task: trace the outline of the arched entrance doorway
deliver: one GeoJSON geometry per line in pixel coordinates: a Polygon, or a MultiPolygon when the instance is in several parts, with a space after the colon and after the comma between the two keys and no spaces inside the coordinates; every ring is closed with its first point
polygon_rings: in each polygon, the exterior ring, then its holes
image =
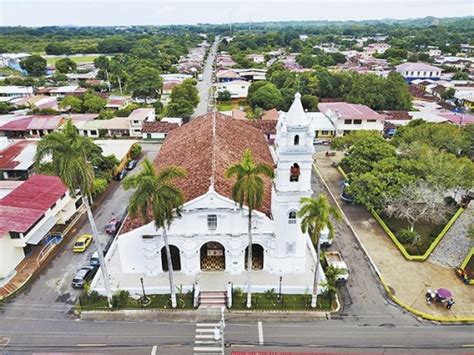
{"type": "MultiPolygon", "coordinates": [[[[173,270],[176,271],[180,271],[181,269],[180,254],[180,249],[173,245],[170,245],[170,252],[173,270]]],[[[168,267],[166,249],[164,246],[161,250],[161,254],[162,268],[163,271],[169,271],[168,267]]]]}
{"type": "MultiPolygon", "coordinates": [[[[262,270],[264,266],[264,250],[262,246],[258,244],[252,244],[252,270],[262,270]]],[[[248,257],[248,245],[245,250],[245,260],[244,258],[245,265],[245,269],[248,269],[247,263],[248,257]]]]}
{"type": "Polygon", "coordinates": [[[200,263],[202,271],[221,271],[225,270],[225,249],[223,245],[217,242],[207,242],[201,247],[200,252],[200,263]]]}

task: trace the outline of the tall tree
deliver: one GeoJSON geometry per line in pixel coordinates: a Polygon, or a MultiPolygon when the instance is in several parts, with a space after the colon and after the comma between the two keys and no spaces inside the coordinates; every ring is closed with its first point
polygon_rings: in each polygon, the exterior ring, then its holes
{"type": "Polygon", "coordinates": [[[45,74],[46,66],[47,66],[47,62],[45,59],[38,55],[32,55],[21,60],[20,63],[20,67],[24,70],[30,75],[35,76],[41,76],[45,74]]]}
{"type": "Polygon", "coordinates": [[[69,58],[62,58],[55,62],[55,67],[58,72],[63,74],[75,71],[77,67],[77,65],[74,61],[69,58]]]}
{"type": "Polygon", "coordinates": [[[150,67],[140,67],[132,73],[131,77],[127,84],[128,88],[132,93],[133,97],[143,99],[146,105],[148,99],[157,99],[160,95],[163,84],[163,80],[158,70],[154,68],[150,67]]]}
{"type": "Polygon", "coordinates": [[[327,227],[329,229],[330,237],[334,237],[334,226],[332,222],[331,217],[338,221],[342,219],[342,214],[338,209],[331,205],[326,195],[320,195],[316,198],[305,197],[300,200],[301,207],[297,214],[300,219],[301,217],[301,229],[303,233],[309,233],[310,236],[316,248],[316,262],[314,276],[313,289],[311,307],[316,307],[317,302],[319,271],[320,251],[320,235],[322,230],[327,227]]]}
{"type": "Polygon", "coordinates": [[[141,165],[143,170],[133,176],[129,176],[123,181],[123,185],[126,190],[131,188],[135,189],[129,201],[129,211],[132,216],[139,216],[145,223],[150,221],[150,213],[157,229],[162,229],[162,235],[165,246],[168,268],[171,300],[173,309],[177,306],[173,274],[173,268],[168,238],[167,233],[167,229],[175,218],[181,216],[181,209],[184,202],[184,197],[181,191],[173,183],[173,181],[186,176],[186,171],[180,167],[172,166],[157,171],[152,162],[146,158],[141,165]]]}
{"type": "Polygon", "coordinates": [[[262,206],[264,195],[264,182],[263,177],[274,178],[274,173],[273,168],[267,164],[255,162],[251,150],[246,149],[243,154],[242,160],[239,162],[230,166],[225,173],[226,179],[235,178],[235,183],[232,189],[232,197],[235,202],[239,204],[242,209],[245,204],[248,209],[248,240],[247,267],[248,286],[247,295],[247,307],[251,308],[251,282],[252,260],[252,247],[253,243],[252,236],[252,212],[262,206]]]}
{"type": "Polygon", "coordinates": [[[88,153],[94,150],[95,144],[88,138],[80,135],[70,119],[68,119],[61,131],[54,132],[45,136],[42,140],[38,142],[35,158],[35,165],[40,166],[46,157],[52,157],[52,169],[55,175],[60,178],[70,191],[71,196],[77,196],[77,190],[80,194],[83,202],[85,206],[94,237],[94,241],[99,258],[106,295],[110,306],[111,302],[111,294],[110,283],[107,270],[107,267],[99,237],[99,233],[89,203],[95,178],[93,166],[87,160],[88,153]]]}

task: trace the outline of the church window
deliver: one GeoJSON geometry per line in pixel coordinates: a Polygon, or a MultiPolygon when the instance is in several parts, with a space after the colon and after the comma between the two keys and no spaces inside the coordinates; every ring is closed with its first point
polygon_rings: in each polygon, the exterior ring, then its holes
{"type": "Polygon", "coordinates": [[[215,215],[208,215],[207,217],[207,221],[208,229],[211,230],[215,230],[217,227],[217,216],[215,215]]]}
{"type": "Polygon", "coordinates": [[[295,135],[294,140],[294,145],[297,146],[299,145],[299,135],[295,135]]]}
{"type": "Polygon", "coordinates": [[[298,164],[296,163],[295,163],[291,166],[290,171],[290,182],[297,182],[299,179],[300,172],[300,168],[298,164]]]}
{"type": "Polygon", "coordinates": [[[291,224],[296,224],[296,219],[297,215],[295,211],[290,211],[288,217],[288,223],[291,224]]]}
{"type": "Polygon", "coordinates": [[[286,253],[289,254],[293,254],[295,251],[295,243],[293,242],[287,242],[286,245],[286,253]]]}

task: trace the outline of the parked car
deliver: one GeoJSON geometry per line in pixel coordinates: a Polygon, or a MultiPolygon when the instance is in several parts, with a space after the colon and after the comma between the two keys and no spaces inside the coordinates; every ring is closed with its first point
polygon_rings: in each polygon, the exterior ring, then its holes
{"type": "Polygon", "coordinates": [[[95,268],[90,266],[86,267],[84,267],[79,270],[78,271],[74,277],[71,284],[73,288],[84,288],[84,284],[91,279],[94,273],[93,272],[95,268]]]}
{"type": "Polygon", "coordinates": [[[126,168],[126,170],[133,170],[137,165],[138,161],[136,160],[130,160],[127,165],[126,168]]]}
{"type": "Polygon", "coordinates": [[[106,233],[110,235],[115,235],[120,227],[121,225],[121,221],[119,218],[115,217],[114,217],[106,224],[105,229],[106,233]]]}
{"type": "Polygon", "coordinates": [[[127,174],[127,170],[125,169],[123,169],[114,176],[115,180],[120,181],[124,179],[127,174]]]}
{"type": "Polygon", "coordinates": [[[91,243],[93,238],[92,235],[86,234],[84,234],[77,238],[77,239],[74,245],[73,250],[76,253],[81,253],[85,251],[91,243]]]}
{"type": "Polygon", "coordinates": [[[347,282],[349,276],[349,272],[346,264],[343,259],[341,254],[337,251],[327,251],[329,252],[325,252],[325,255],[328,266],[332,266],[335,268],[341,269],[343,271],[342,272],[338,277],[336,281],[339,282],[347,282]]]}
{"type": "Polygon", "coordinates": [[[330,237],[329,229],[326,227],[320,232],[320,236],[319,243],[320,241],[320,246],[324,248],[326,247],[330,247],[332,245],[333,241],[330,237]]]}

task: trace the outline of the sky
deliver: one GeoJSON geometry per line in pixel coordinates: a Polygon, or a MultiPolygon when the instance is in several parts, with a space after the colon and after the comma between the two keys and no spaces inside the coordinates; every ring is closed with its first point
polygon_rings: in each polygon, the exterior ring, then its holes
{"type": "Polygon", "coordinates": [[[122,25],[158,25],[210,23],[249,22],[302,20],[356,20],[394,18],[398,19],[417,18],[428,16],[443,17],[474,16],[474,0],[307,0],[205,0],[81,0],[0,0],[0,26],[43,26],[62,25],[99,26],[122,25]]]}

